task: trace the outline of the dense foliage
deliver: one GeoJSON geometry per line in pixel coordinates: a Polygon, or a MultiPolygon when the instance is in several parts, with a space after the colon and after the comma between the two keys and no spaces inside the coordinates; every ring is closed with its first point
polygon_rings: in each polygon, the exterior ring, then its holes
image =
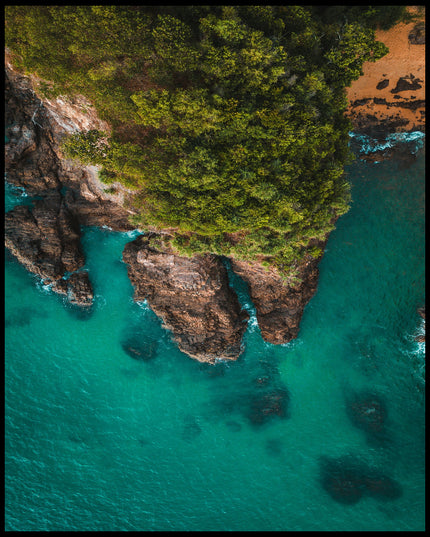
{"type": "Polygon", "coordinates": [[[40,77],[39,91],[49,97],[61,94],[84,94],[94,103],[100,116],[112,125],[112,135],[95,131],[74,135],[63,144],[66,155],[102,167],[100,177],[106,184],[119,182],[134,191],[135,225],[176,229],[173,245],[183,253],[212,252],[247,259],[261,258],[285,271],[297,262],[305,250],[317,256],[321,251],[308,249],[312,239],[323,239],[337,217],[348,209],[349,187],[342,173],[348,158],[348,122],[344,117],[346,102],[344,87],[360,76],[363,62],[376,60],[388,52],[384,44],[375,41],[373,28],[378,24],[390,25],[405,12],[384,10],[369,6],[116,6],[6,6],[6,44],[13,53],[16,67],[40,77]],[[341,9],[334,18],[334,7],[341,9]]]}

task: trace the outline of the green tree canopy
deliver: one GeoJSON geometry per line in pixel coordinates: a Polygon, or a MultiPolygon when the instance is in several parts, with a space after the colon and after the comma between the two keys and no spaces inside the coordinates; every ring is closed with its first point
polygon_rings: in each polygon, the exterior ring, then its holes
{"type": "Polygon", "coordinates": [[[328,16],[329,6],[6,6],[6,44],[14,55],[17,67],[28,73],[36,73],[44,82],[43,89],[52,95],[82,93],[93,101],[101,117],[112,125],[111,137],[96,131],[76,134],[64,142],[65,155],[103,167],[100,177],[106,182],[119,181],[134,191],[135,225],[176,228],[173,243],[182,253],[211,252],[248,259],[262,259],[285,270],[293,265],[314,240],[321,238],[333,227],[334,220],[349,208],[349,186],[344,177],[344,166],[349,158],[345,87],[360,76],[363,61],[375,61],[388,51],[384,45],[375,41],[374,28],[382,10],[368,6],[340,9],[338,19],[328,16]]]}

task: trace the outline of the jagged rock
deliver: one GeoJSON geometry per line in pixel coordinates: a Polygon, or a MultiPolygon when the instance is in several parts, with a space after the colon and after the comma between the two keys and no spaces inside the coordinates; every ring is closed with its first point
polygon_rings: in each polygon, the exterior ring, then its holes
{"type": "Polygon", "coordinates": [[[400,77],[397,82],[396,87],[390,90],[392,94],[404,91],[414,91],[423,87],[420,83],[424,82],[421,79],[417,78],[412,75],[408,76],[400,77]]]}
{"type": "Polygon", "coordinates": [[[289,283],[284,281],[275,269],[266,270],[263,266],[257,263],[252,263],[231,259],[232,269],[248,284],[250,296],[254,304],[261,334],[264,340],[273,344],[287,343],[298,335],[300,322],[306,305],[315,293],[317,286],[319,272],[318,265],[320,258],[316,259],[309,256],[302,263],[297,274],[301,281],[300,283],[289,283]]]}
{"type": "Polygon", "coordinates": [[[425,306],[418,308],[417,312],[423,320],[424,321],[422,324],[422,329],[424,333],[421,333],[417,335],[414,337],[415,341],[422,343],[425,342],[425,306]]]}
{"type": "Polygon", "coordinates": [[[100,121],[95,114],[82,111],[82,98],[76,97],[76,103],[65,102],[60,97],[54,101],[42,101],[33,90],[31,79],[16,73],[10,66],[6,69],[5,84],[5,105],[6,125],[5,164],[8,182],[18,187],[24,188],[29,195],[44,195],[55,190],[66,196],[67,206],[83,226],[108,226],[115,231],[128,231],[134,228],[129,222],[130,211],[124,208],[122,204],[127,194],[125,190],[117,195],[107,194],[97,176],[97,168],[93,166],[83,166],[64,158],[60,145],[65,136],[84,128],[108,128],[107,124],[100,121]]]}
{"type": "Polygon", "coordinates": [[[414,45],[424,45],[425,43],[425,22],[421,22],[416,24],[409,34],[408,37],[409,42],[414,45]]]}
{"type": "Polygon", "coordinates": [[[242,353],[241,340],[246,327],[247,313],[241,310],[237,297],[229,286],[227,272],[220,259],[214,255],[202,255],[191,258],[177,256],[168,246],[158,244],[154,246],[153,242],[158,236],[152,232],[136,239],[125,246],[123,253],[123,261],[128,264],[128,273],[135,290],[134,297],[137,301],[147,300],[149,306],[163,321],[165,327],[171,330],[180,349],[192,357],[200,361],[214,363],[217,359],[234,360],[242,353]]]}
{"type": "Polygon", "coordinates": [[[62,279],[58,280],[52,285],[51,289],[59,294],[65,295],[70,303],[77,306],[87,308],[92,307],[94,296],[88,273],[83,271],[72,273],[67,279],[62,279]]]}
{"type": "Polygon", "coordinates": [[[94,297],[92,287],[90,282],[89,277],[87,272],[75,272],[67,279],[68,285],[68,298],[71,304],[77,305],[79,306],[88,307],[92,305],[94,297]]]}
{"type": "Polygon", "coordinates": [[[79,224],[61,200],[59,193],[54,191],[51,195],[39,200],[34,201],[34,207],[18,206],[5,214],[5,245],[8,249],[29,271],[38,275],[47,283],[52,282],[63,277],[66,272],[72,272],[82,267],[85,261],[80,244],[80,231],[79,224]]]}

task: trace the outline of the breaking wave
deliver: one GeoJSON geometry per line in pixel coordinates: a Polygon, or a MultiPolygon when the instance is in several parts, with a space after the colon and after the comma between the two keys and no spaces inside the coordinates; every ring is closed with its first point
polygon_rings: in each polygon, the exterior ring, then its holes
{"type": "Polygon", "coordinates": [[[395,148],[402,144],[406,144],[410,145],[410,152],[415,155],[424,145],[425,137],[425,133],[420,131],[413,131],[411,132],[398,132],[390,134],[383,140],[373,138],[365,134],[359,134],[354,132],[350,132],[349,135],[351,139],[358,144],[358,150],[360,154],[369,154],[395,148]]]}

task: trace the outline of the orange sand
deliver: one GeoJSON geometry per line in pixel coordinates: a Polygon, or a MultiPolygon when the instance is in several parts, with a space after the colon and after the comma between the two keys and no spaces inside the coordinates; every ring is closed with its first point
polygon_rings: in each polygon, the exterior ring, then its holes
{"type": "MultiPolygon", "coordinates": [[[[360,116],[364,117],[368,114],[375,116],[378,120],[404,118],[409,122],[403,129],[425,128],[425,115],[420,112],[425,110],[424,102],[417,110],[413,110],[401,107],[388,106],[384,104],[374,104],[373,98],[386,99],[387,103],[399,104],[407,101],[411,102],[425,99],[425,45],[411,44],[408,39],[408,35],[417,23],[416,21],[408,24],[400,23],[388,31],[376,30],[376,38],[384,43],[389,49],[389,53],[376,62],[366,62],[363,67],[363,75],[357,80],[353,82],[347,90],[348,101],[351,104],[360,99],[371,99],[371,101],[360,106],[350,107],[347,113],[353,122],[360,116]],[[415,90],[407,90],[396,93],[390,93],[396,86],[400,77],[410,77],[412,74],[422,87],[415,90]],[[376,89],[377,84],[385,79],[389,80],[388,86],[381,90],[376,89]],[[395,94],[401,98],[394,98],[395,94]]],[[[424,12],[419,20],[425,20],[424,12]]]]}

